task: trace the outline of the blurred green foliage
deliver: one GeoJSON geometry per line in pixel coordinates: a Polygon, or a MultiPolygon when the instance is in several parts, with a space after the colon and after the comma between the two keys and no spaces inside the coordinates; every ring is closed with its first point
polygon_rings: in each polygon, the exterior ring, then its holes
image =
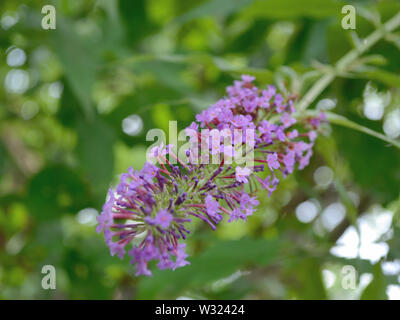
{"type": "MultiPolygon", "coordinates": [[[[191,266],[173,271],[155,271],[152,278],[135,277],[127,258],[122,261],[110,256],[101,235],[95,233],[95,215],[101,208],[107,190],[130,165],[137,169],[143,165],[147,146],[146,132],[154,127],[168,130],[168,120],[177,120],[179,130],[187,126],[198,112],[223,95],[225,87],[243,73],[255,75],[259,84],[275,83],[301,96],[308,89],[318,74],[335,62],[378,25],[400,10],[399,1],[273,0],[194,0],[190,1],[170,0],[33,0],[29,1],[1,0],[0,8],[0,299],[145,299],[181,297],[227,299],[331,299],[344,298],[387,299],[388,287],[399,283],[399,267],[394,271],[385,273],[384,263],[400,264],[400,152],[383,141],[339,126],[327,125],[323,136],[319,138],[310,166],[284,181],[272,198],[262,193],[260,209],[245,223],[223,224],[214,233],[201,223],[192,225],[192,235],[188,242],[191,266]],[[359,253],[352,257],[339,257],[331,252],[337,241],[352,224],[360,229],[358,217],[369,216],[373,212],[378,216],[371,224],[380,227],[379,216],[382,212],[391,213],[391,223],[375,241],[387,249],[381,260],[359,253]],[[341,29],[341,6],[350,3],[357,6],[357,32],[341,29]],[[43,30],[41,9],[44,4],[53,4],[57,11],[57,30],[43,30]],[[57,290],[41,289],[42,265],[55,265],[57,273],[57,290]],[[333,203],[343,203],[347,215],[332,228],[326,222],[326,209],[333,203]],[[341,284],[344,265],[353,265],[357,271],[357,289],[345,290],[341,284]],[[311,200],[318,212],[310,223],[301,222],[296,215],[300,204],[311,200]],[[136,118],[134,131],[123,130],[123,120],[131,116],[136,118]],[[367,287],[361,279],[369,276],[372,280],[367,287]]],[[[383,121],[368,119],[363,112],[365,87],[369,82],[380,92],[389,92],[391,99],[385,109],[384,120],[400,108],[400,36],[398,31],[369,51],[368,63],[359,62],[357,72],[339,77],[320,98],[326,102],[336,101],[335,112],[381,133],[383,121]]]]}

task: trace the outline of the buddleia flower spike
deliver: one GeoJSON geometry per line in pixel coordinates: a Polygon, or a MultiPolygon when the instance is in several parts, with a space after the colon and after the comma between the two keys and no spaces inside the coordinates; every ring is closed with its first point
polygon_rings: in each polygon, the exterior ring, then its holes
{"type": "Polygon", "coordinates": [[[182,159],[175,155],[170,145],[154,147],[149,155],[155,163],[146,162],[140,172],[131,168],[121,176],[120,182],[114,190],[110,189],[107,200],[98,219],[97,233],[103,232],[111,254],[122,259],[127,252],[136,268],[136,275],[152,275],[147,264],[154,259],[159,269],[175,269],[189,264],[185,250],[186,245],[183,241],[191,234],[187,227],[195,218],[201,220],[214,231],[224,218],[230,223],[245,219],[252,214],[259,203],[255,190],[259,188],[267,190],[269,195],[276,190],[281,179],[292,173],[297,168],[301,170],[309,164],[319,125],[326,120],[323,114],[317,117],[298,120],[292,116],[295,111],[293,99],[286,98],[272,85],[259,89],[254,84],[254,77],[243,75],[240,81],[235,81],[232,86],[227,87],[227,95],[196,116],[196,120],[186,130],[192,143],[185,153],[186,158],[182,159]],[[234,159],[239,149],[245,145],[251,145],[252,165],[235,163],[234,159]],[[217,137],[202,135],[204,129],[211,131],[216,130],[225,134],[217,137]],[[239,131],[243,133],[239,138],[234,134],[239,131]],[[208,162],[216,156],[218,161],[208,162]],[[201,147],[201,155],[197,147],[201,147]],[[169,161],[168,157],[177,161],[169,161]]]}

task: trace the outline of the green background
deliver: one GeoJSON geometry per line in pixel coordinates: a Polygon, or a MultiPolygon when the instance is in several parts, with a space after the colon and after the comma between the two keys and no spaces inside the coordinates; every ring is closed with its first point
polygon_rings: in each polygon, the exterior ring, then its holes
{"type": "MultiPolygon", "coordinates": [[[[318,138],[310,166],[284,180],[270,199],[265,192],[260,195],[260,208],[246,222],[222,223],[214,233],[201,223],[192,226],[193,233],[187,242],[190,266],[173,271],[154,271],[152,278],[136,277],[128,258],[121,260],[110,256],[102,236],[95,233],[95,217],[101,209],[108,188],[116,184],[120,174],[130,166],[140,169],[144,162],[146,149],[153,142],[146,142],[146,132],[154,127],[168,131],[168,120],[178,120],[178,130],[189,125],[196,114],[224,95],[225,87],[244,73],[255,75],[260,86],[272,83],[301,95],[315,79],[315,75],[327,68],[371,32],[380,19],[384,22],[400,10],[400,1],[270,0],[192,0],[87,0],[31,1],[1,0],[0,8],[0,299],[174,299],[178,298],[227,299],[378,299],[399,298],[400,244],[400,151],[383,141],[336,125],[326,125],[322,136],[318,138]],[[341,28],[341,8],[349,2],[357,6],[357,28],[355,32],[341,28]],[[41,268],[48,263],[56,268],[57,290],[43,290],[41,268]],[[362,241],[347,240],[346,245],[356,247],[355,254],[338,256],[332,249],[346,231],[362,241]],[[41,9],[47,3],[56,7],[56,30],[43,30],[41,9]],[[346,275],[342,268],[347,265],[355,266],[356,288],[346,290],[342,285],[346,275]],[[123,120],[135,114],[134,135],[127,134],[122,127],[123,120]],[[302,208],[315,213],[311,223],[300,222],[302,208]],[[374,254],[376,246],[383,249],[383,254],[374,254]],[[381,222],[387,216],[390,223],[381,222]]],[[[319,107],[337,102],[334,111],[364,126],[383,133],[383,125],[400,107],[400,35],[395,33],[375,46],[353,74],[341,75],[323,94],[319,107]],[[365,114],[366,87],[369,83],[381,96],[391,94],[381,120],[370,120],[365,114]]]]}

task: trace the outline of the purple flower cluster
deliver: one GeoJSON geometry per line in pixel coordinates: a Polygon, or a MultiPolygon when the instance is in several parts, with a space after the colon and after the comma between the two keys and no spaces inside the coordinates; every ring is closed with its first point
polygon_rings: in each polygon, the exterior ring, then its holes
{"type": "MultiPolygon", "coordinates": [[[[255,164],[251,167],[227,164],[225,160],[236,152],[237,146],[246,143],[245,139],[238,141],[232,138],[232,145],[222,148],[221,141],[212,141],[209,151],[210,156],[221,150],[218,164],[211,164],[184,162],[173,153],[169,145],[153,148],[151,155],[156,164],[146,163],[140,171],[135,171],[131,168],[121,176],[121,180],[115,191],[110,189],[108,199],[98,220],[97,232],[103,231],[112,256],[116,254],[122,259],[126,246],[134,242],[128,253],[132,258],[131,262],[136,265],[137,275],[152,275],[147,264],[153,260],[158,261],[157,267],[161,269],[175,269],[189,264],[184,244],[177,241],[184,240],[190,232],[185,226],[195,218],[202,220],[214,230],[225,215],[229,222],[244,220],[253,213],[255,207],[259,204],[252,186],[257,185],[268,191],[269,195],[277,188],[280,178],[292,173],[296,165],[301,169],[308,165],[319,126],[325,119],[323,114],[316,118],[308,118],[300,122],[291,116],[295,110],[293,100],[283,97],[272,85],[262,90],[253,85],[254,77],[244,75],[241,80],[228,87],[226,96],[195,117],[198,122],[194,122],[187,128],[195,132],[195,142],[204,143],[199,128],[203,128],[232,131],[236,129],[246,130],[252,129],[255,134],[254,143],[255,164]],[[177,165],[170,162],[166,156],[177,160],[177,165]]],[[[194,150],[189,148],[186,155],[194,154],[194,150]]]]}

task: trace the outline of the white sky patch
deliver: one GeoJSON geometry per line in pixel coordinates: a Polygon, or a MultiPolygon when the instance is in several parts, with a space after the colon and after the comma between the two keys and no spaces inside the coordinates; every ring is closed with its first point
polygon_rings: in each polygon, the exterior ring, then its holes
{"type": "Polygon", "coordinates": [[[143,122],[140,116],[134,114],[122,120],[122,126],[123,132],[127,134],[128,135],[133,136],[138,135],[141,131],[143,127],[143,122]]]}
{"type": "Polygon", "coordinates": [[[360,203],[360,197],[357,192],[352,191],[350,191],[347,193],[350,199],[353,203],[355,207],[358,207],[360,203]]]}
{"type": "Polygon", "coordinates": [[[328,289],[333,286],[336,280],[336,276],[335,273],[330,270],[326,269],[323,269],[322,271],[323,281],[325,285],[326,288],[328,289]]]}
{"type": "Polygon", "coordinates": [[[322,166],[318,168],[315,171],[313,176],[314,180],[318,187],[325,188],[329,186],[332,183],[334,175],[332,169],[326,166],[322,166]]]}
{"type": "Polygon", "coordinates": [[[369,213],[362,216],[358,219],[358,223],[360,227],[361,231],[361,242],[372,242],[378,240],[382,235],[388,231],[391,225],[393,214],[393,212],[389,210],[383,210],[377,207],[369,213]]]}
{"type": "Polygon", "coordinates": [[[1,26],[4,30],[7,30],[13,26],[18,22],[19,18],[18,14],[14,13],[6,12],[2,15],[0,22],[1,26]]]}
{"type": "Polygon", "coordinates": [[[383,210],[379,208],[375,208],[371,212],[360,217],[357,221],[361,236],[360,237],[355,227],[353,226],[348,227],[341,237],[338,240],[335,246],[331,249],[331,253],[334,255],[346,258],[358,258],[370,260],[372,263],[376,263],[380,258],[385,257],[389,249],[388,246],[385,242],[377,242],[378,239],[384,234],[389,231],[393,214],[390,210],[383,210]]]}
{"type": "Polygon", "coordinates": [[[30,101],[26,101],[22,106],[20,111],[21,117],[25,120],[29,120],[33,118],[39,111],[39,107],[37,103],[29,100],[30,101]]]}
{"type": "Polygon", "coordinates": [[[17,67],[21,66],[25,63],[26,59],[26,56],[25,51],[19,48],[14,48],[10,50],[7,55],[7,64],[12,67],[17,67]]]}
{"type": "Polygon", "coordinates": [[[298,220],[304,223],[308,223],[310,222],[317,216],[319,209],[317,205],[314,201],[308,200],[299,204],[296,209],[296,216],[298,220]]]}
{"type": "Polygon", "coordinates": [[[400,300],[400,286],[398,285],[389,285],[387,288],[386,293],[388,296],[389,300],[400,300]]]}
{"type": "Polygon", "coordinates": [[[373,279],[373,275],[370,273],[362,273],[364,274],[360,275],[359,284],[359,289],[360,293],[368,286],[373,279]]]}
{"type": "Polygon", "coordinates": [[[347,258],[356,258],[358,254],[359,237],[355,227],[350,225],[342,235],[337,241],[335,246],[331,249],[331,253],[336,256],[347,258]]]}
{"type": "Polygon", "coordinates": [[[91,226],[93,226],[97,224],[97,222],[96,218],[98,214],[98,212],[96,209],[92,208],[85,208],[78,212],[77,217],[76,217],[78,222],[81,224],[91,226]]]}
{"type": "Polygon", "coordinates": [[[5,87],[8,92],[13,93],[17,93],[21,94],[23,93],[29,88],[30,80],[29,76],[27,71],[19,69],[11,69],[7,74],[5,80],[5,87]]]}
{"type": "Polygon", "coordinates": [[[373,263],[375,263],[379,261],[379,259],[385,256],[389,250],[389,248],[387,244],[383,242],[379,242],[381,243],[371,243],[363,244],[360,246],[359,253],[360,258],[363,259],[369,260],[373,263]]]}
{"type": "Polygon", "coordinates": [[[382,262],[382,269],[385,275],[396,275],[400,273],[400,259],[397,259],[393,261],[388,261],[382,262]]]}
{"type": "Polygon", "coordinates": [[[56,81],[56,82],[51,83],[48,88],[50,96],[56,99],[58,99],[60,98],[63,91],[63,85],[60,81],[56,81]]]}
{"type": "Polygon", "coordinates": [[[332,231],[345,217],[346,213],[346,209],[344,205],[343,204],[339,202],[335,202],[326,207],[323,211],[321,215],[321,220],[322,224],[328,231],[332,231]]]}
{"type": "Polygon", "coordinates": [[[25,245],[26,244],[26,240],[23,234],[21,233],[16,233],[16,234],[12,236],[5,246],[6,252],[12,255],[15,255],[19,253],[25,245]]]}

